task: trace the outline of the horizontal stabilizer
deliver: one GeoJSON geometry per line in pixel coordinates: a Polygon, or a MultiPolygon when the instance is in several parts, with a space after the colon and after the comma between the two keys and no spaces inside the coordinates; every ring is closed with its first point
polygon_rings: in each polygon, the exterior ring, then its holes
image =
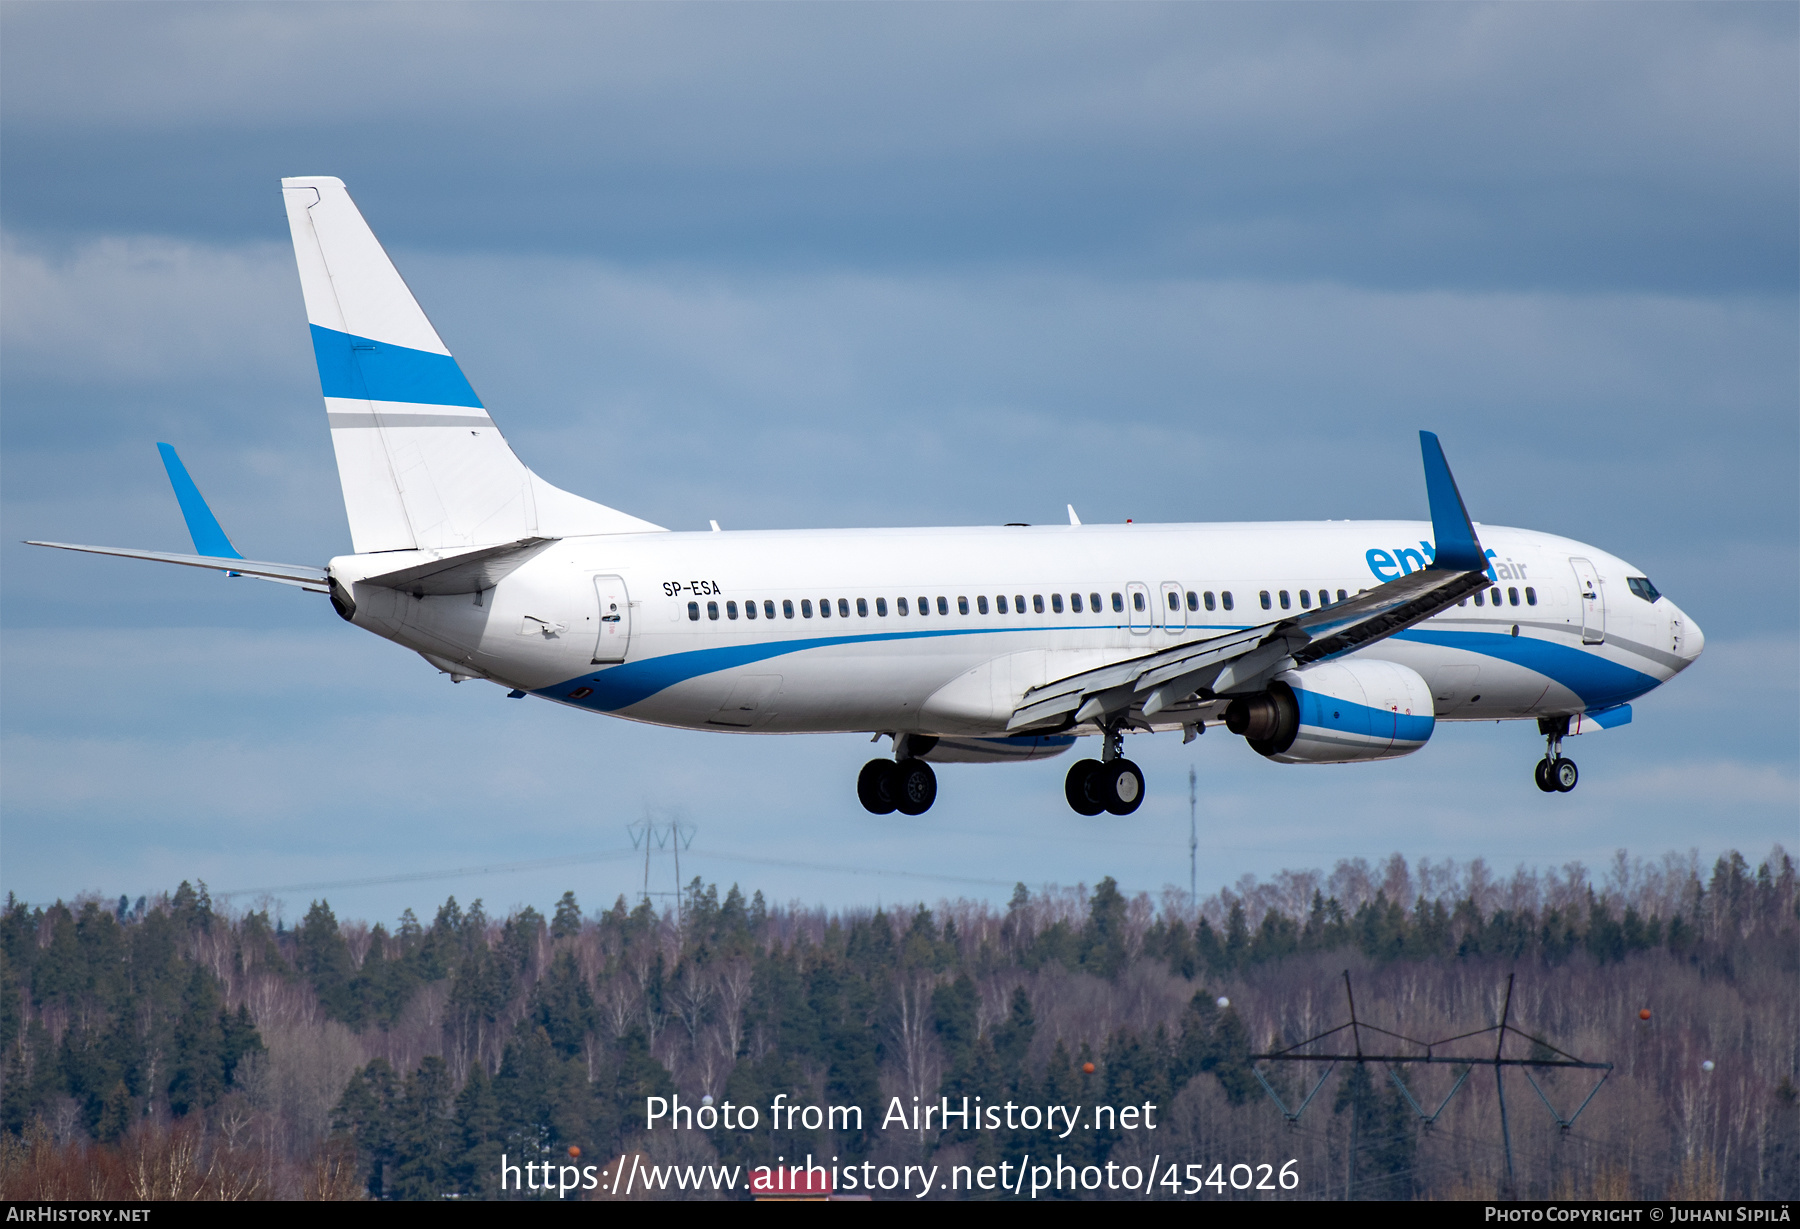
{"type": "Polygon", "coordinates": [[[294,585],[311,591],[324,593],[329,591],[329,578],[324,568],[246,560],[235,555],[228,557],[188,554],[28,540],[26,544],[80,552],[139,559],[216,570],[294,585]]]}
{"type": "Polygon", "coordinates": [[[357,582],[401,591],[417,597],[473,593],[491,589],[512,572],[554,542],[555,538],[528,538],[518,541],[465,552],[387,573],[365,578],[357,582]]]}

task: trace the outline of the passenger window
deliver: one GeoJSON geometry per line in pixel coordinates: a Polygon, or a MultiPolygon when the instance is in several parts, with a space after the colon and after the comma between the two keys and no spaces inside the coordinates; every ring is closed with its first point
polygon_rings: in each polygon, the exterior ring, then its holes
{"type": "Polygon", "coordinates": [[[1035,613],[1042,614],[1045,612],[1045,605],[1043,596],[1039,594],[1033,596],[1033,608],[1035,613]]]}
{"type": "Polygon", "coordinates": [[[821,618],[828,618],[832,616],[832,603],[830,599],[821,599],[819,603],[819,613],[821,618]]]}
{"type": "Polygon", "coordinates": [[[1059,593],[1053,593],[1050,598],[1052,613],[1063,614],[1064,606],[1063,596],[1059,593]]]}
{"type": "Polygon", "coordinates": [[[941,595],[936,598],[937,611],[939,615],[947,616],[949,612],[947,599],[941,595]]]}
{"type": "Polygon", "coordinates": [[[1204,606],[1207,611],[1211,611],[1215,610],[1215,595],[1213,591],[1206,591],[1204,595],[1204,606]]]}
{"type": "Polygon", "coordinates": [[[1221,596],[1222,606],[1225,611],[1232,611],[1234,608],[1233,594],[1229,591],[1224,591],[1221,596]]]}
{"type": "Polygon", "coordinates": [[[692,601],[687,604],[688,614],[690,621],[699,621],[699,605],[697,601],[692,601]]]}
{"type": "Polygon", "coordinates": [[[896,598],[896,614],[899,616],[907,616],[909,613],[908,599],[904,597],[896,598]]]}
{"type": "Polygon", "coordinates": [[[1527,587],[1525,590],[1525,595],[1528,606],[1537,606],[1537,596],[1533,587],[1527,587]]]}
{"type": "Polygon", "coordinates": [[[1508,593],[1509,605],[1516,606],[1520,605],[1520,596],[1517,587],[1508,587],[1508,593]]]}
{"type": "Polygon", "coordinates": [[[1132,596],[1134,610],[1138,612],[1144,612],[1146,608],[1145,594],[1133,591],[1132,596]]]}
{"type": "Polygon", "coordinates": [[[1290,609],[1291,604],[1289,592],[1285,590],[1281,590],[1278,594],[1279,598],[1279,603],[1282,609],[1290,609]]]}
{"type": "Polygon", "coordinates": [[[709,621],[717,621],[720,616],[719,607],[717,601],[709,601],[707,604],[707,613],[709,621]]]}
{"type": "Polygon", "coordinates": [[[1111,602],[1112,610],[1116,613],[1123,613],[1124,609],[1122,594],[1116,591],[1111,594],[1111,602]]]}
{"type": "Polygon", "coordinates": [[[734,601],[728,601],[726,604],[726,612],[728,620],[735,621],[739,618],[738,604],[734,601]]]}
{"type": "Polygon", "coordinates": [[[1502,603],[1501,592],[1500,588],[1496,586],[1489,591],[1489,596],[1492,603],[1495,607],[1499,607],[1502,603]]]}
{"type": "Polygon", "coordinates": [[[1260,602],[1263,609],[1267,610],[1272,609],[1272,603],[1270,591],[1260,591],[1260,602]]]}
{"type": "Polygon", "coordinates": [[[792,600],[784,599],[782,602],[782,610],[785,618],[790,619],[795,617],[794,605],[792,600]]]}
{"type": "Polygon", "coordinates": [[[957,597],[958,614],[966,616],[970,613],[969,599],[965,596],[961,596],[957,597]]]}
{"type": "Polygon", "coordinates": [[[1168,609],[1177,611],[1181,609],[1180,604],[1180,596],[1178,592],[1174,591],[1169,591],[1166,595],[1168,609]]]}
{"type": "Polygon", "coordinates": [[[859,597],[856,601],[856,609],[858,617],[864,618],[868,617],[868,604],[867,599],[859,597]]]}
{"type": "Polygon", "coordinates": [[[921,596],[918,600],[917,607],[918,613],[921,617],[928,616],[931,612],[931,605],[929,597],[921,596]]]}
{"type": "Polygon", "coordinates": [[[771,620],[776,617],[775,604],[772,599],[765,599],[763,603],[764,614],[766,618],[771,620]]]}
{"type": "Polygon", "coordinates": [[[1325,608],[1331,604],[1330,590],[1319,590],[1319,604],[1320,608],[1325,608]]]}
{"type": "Polygon", "coordinates": [[[813,608],[811,599],[801,599],[801,611],[803,617],[809,619],[813,617],[813,608]]]}
{"type": "Polygon", "coordinates": [[[1186,596],[1187,609],[1191,612],[1199,610],[1198,594],[1194,591],[1187,591],[1186,596]]]}
{"type": "Polygon", "coordinates": [[[1477,590],[1473,596],[1475,604],[1478,608],[1484,606],[1484,590],[1477,590]]]}
{"type": "Polygon", "coordinates": [[[1009,613],[1008,598],[1004,595],[996,595],[995,599],[997,612],[1001,614],[1005,614],[1009,613]]]}
{"type": "Polygon", "coordinates": [[[1306,610],[1311,608],[1311,592],[1306,590],[1301,590],[1299,595],[1301,607],[1306,610]]]}
{"type": "Polygon", "coordinates": [[[1466,607],[1468,603],[1468,598],[1463,598],[1457,603],[1459,607],[1466,607]]]}
{"type": "Polygon", "coordinates": [[[978,595],[976,599],[976,606],[979,614],[985,615],[989,613],[989,603],[988,598],[984,595],[978,595]]]}
{"type": "Polygon", "coordinates": [[[1083,600],[1082,595],[1077,592],[1070,595],[1070,604],[1072,612],[1078,614],[1083,612],[1083,600]]]}
{"type": "Polygon", "coordinates": [[[878,597],[875,601],[876,612],[878,617],[886,617],[888,614],[888,607],[885,597],[878,597]]]}
{"type": "Polygon", "coordinates": [[[1016,613],[1021,614],[1025,613],[1026,608],[1024,595],[1020,594],[1015,594],[1013,599],[1014,609],[1016,613]]]}
{"type": "Polygon", "coordinates": [[[747,619],[754,620],[758,617],[758,609],[755,601],[750,601],[745,603],[745,615],[747,619]]]}
{"type": "Polygon", "coordinates": [[[1343,589],[1339,589],[1337,592],[1337,601],[1341,603],[1347,600],[1347,592],[1343,589]]]}

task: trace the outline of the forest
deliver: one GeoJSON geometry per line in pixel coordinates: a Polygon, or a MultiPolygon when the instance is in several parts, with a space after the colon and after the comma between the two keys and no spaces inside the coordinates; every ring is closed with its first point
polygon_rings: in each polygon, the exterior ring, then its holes
{"type": "MultiPolygon", "coordinates": [[[[625,1197],[626,1191],[502,1189],[502,1162],[621,1167],[663,1178],[632,1198],[746,1198],[754,1167],[812,1159],[847,1167],[933,1165],[943,1174],[1053,1159],[1091,1173],[1171,1175],[1134,1192],[1070,1185],[1037,1198],[1767,1199],[1800,1196],[1800,912],[1793,860],[1779,845],[1755,865],[1734,851],[1705,868],[1690,854],[1497,875],[1484,862],[1362,861],[1242,881],[1197,902],[1185,891],[1125,896],[1111,879],[1072,888],[1016,889],[1005,907],[968,899],[831,911],[695,881],[667,908],[623,897],[586,911],[575,893],[500,918],[450,897],[425,920],[407,909],[391,926],[338,918],[321,898],[300,916],[215,906],[202,883],[163,896],[30,904],[9,897],[0,918],[0,1198],[524,1199],[625,1197]],[[1366,1031],[1350,1041],[1373,1055],[1396,1034],[1430,1040],[1513,1024],[1510,1058],[1576,1057],[1604,1068],[1509,1068],[1502,1095],[1491,1065],[1273,1062],[1252,1056],[1292,1047],[1349,1020],[1347,988],[1366,1031]],[[1084,1107],[1079,1128],[912,1116],[914,1105],[959,1105],[1084,1107]],[[674,1129],[648,1112],[680,1103],[761,1108],[755,1126],[674,1129]],[[770,1114],[781,1104],[862,1108],[851,1118],[770,1114]],[[684,1181],[689,1166],[725,1167],[734,1189],[684,1181]],[[1268,1165],[1292,1175],[1293,1186],[1244,1179],[1268,1165]]],[[[1027,1198],[990,1187],[932,1191],[934,1198],[1027,1198]]]]}

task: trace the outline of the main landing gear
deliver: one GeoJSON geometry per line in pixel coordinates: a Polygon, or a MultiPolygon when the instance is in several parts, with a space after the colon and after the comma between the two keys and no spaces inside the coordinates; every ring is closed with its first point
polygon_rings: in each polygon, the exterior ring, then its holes
{"type": "Polygon", "coordinates": [[[1561,753],[1562,738],[1568,733],[1569,717],[1540,718],[1539,729],[1545,735],[1547,743],[1546,755],[1534,768],[1534,779],[1539,789],[1545,792],[1571,792],[1576,786],[1580,777],[1575,761],[1563,757],[1561,753]]]}
{"type": "Polygon", "coordinates": [[[1138,809],[1144,797],[1144,779],[1141,770],[1131,761],[1122,757],[1122,734],[1120,725],[1114,724],[1106,732],[1102,762],[1084,758],[1071,766],[1065,781],[1065,796],[1072,809],[1083,816],[1094,816],[1104,811],[1117,815],[1127,815],[1138,809]]]}
{"type": "Polygon", "coordinates": [[[859,800],[870,813],[880,815],[897,811],[908,816],[922,815],[933,805],[937,792],[935,773],[929,764],[920,759],[908,756],[897,761],[880,759],[867,762],[859,775],[857,789],[859,800]]]}

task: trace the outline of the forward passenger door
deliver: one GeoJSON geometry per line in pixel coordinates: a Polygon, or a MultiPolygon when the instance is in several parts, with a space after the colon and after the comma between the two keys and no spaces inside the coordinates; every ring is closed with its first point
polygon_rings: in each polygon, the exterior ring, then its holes
{"type": "Polygon", "coordinates": [[[1577,579],[1577,601],[1581,608],[1582,640],[1583,644],[1600,644],[1604,642],[1606,626],[1606,614],[1604,597],[1597,571],[1588,559],[1571,557],[1570,562],[1577,579]]]}

